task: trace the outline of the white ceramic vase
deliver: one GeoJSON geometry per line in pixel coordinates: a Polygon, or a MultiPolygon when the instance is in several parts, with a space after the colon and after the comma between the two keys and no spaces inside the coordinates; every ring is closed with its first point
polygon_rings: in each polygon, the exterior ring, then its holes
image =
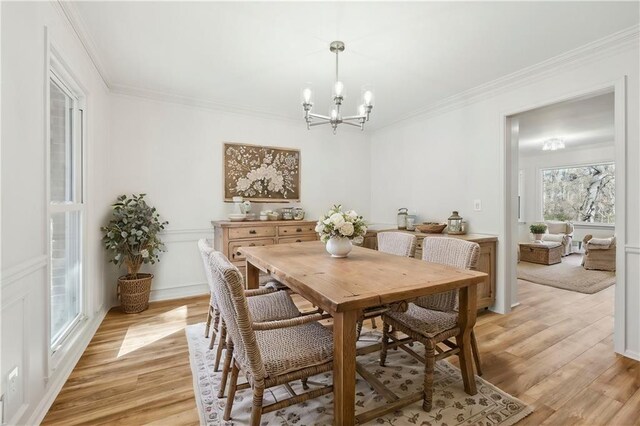
{"type": "Polygon", "coordinates": [[[331,254],[332,257],[341,258],[347,257],[351,251],[353,247],[352,246],[351,240],[345,237],[331,237],[326,244],[326,248],[327,252],[331,254]]]}
{"type": "Polygon", "coordinates": [[[543,234],[533,234],[535,242],[536,243],[542,243],[542,240],[543,234]]]}

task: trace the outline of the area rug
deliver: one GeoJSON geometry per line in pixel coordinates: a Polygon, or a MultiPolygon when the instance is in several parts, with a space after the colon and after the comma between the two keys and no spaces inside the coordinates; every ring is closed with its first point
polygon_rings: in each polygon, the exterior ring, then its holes
{"type": "Polygon", "coordinates": [[[587,294],[593,294],[615,284],[615,272],[592,270],[586,270],[581,265],[583,255],[573,254],[562,258],[562,263],[551,265],[541,265],[522,261],[518,263],[517,270],[517,278],[535,283],[587,294]]]}
{"type": "MultiPolygon", "coordinates": [[[[464,392],[460,370],[445,361],[437,361],[435,373],[433,407],[429,413],[422,410],[422,400],[393,413],[374,420],[367,424],[387,424],[396,426],[411,425],[433,426],[440,425],[473,425],[510,426],[529,415],[533,410],[523,402],[507,394],[481,378],[476,378],[478,394],[470,396],[464,392]]],[[[208,350],[208,341],[204,336],[204,323],[186,327],[195,396],[202,425],[249,425],[252,397],[251,389],[237,391],[231,419],[228,423],[222,419],[226,399],[216,398],[222,373],[213,371],[215,350],[208,350]]],[[[400,396],[422,390],[424,366],[401,350],[391,350],[387,359],[388,367],[379,367],[377,352],[357,358],[359,362],[395,393],[400,396]]],[[[308,401],[263,415],[261,425],[331,425],[333,416],[333,394],[331,393],[308,401]]],[[[356,414],[386,403],[383,397],[378,394],[358,375],[356,387],[356,414]]],[[[265,393],[265,405],[290,395],[281,386],[265,393]]],[[[331,382],[331,372],[309,378],[310,388],[331,382]]],[[[363,345],[380,339],[380,332],[367,332],[360,337],[363,345]]],[[[298,381],[291,384],[296,392],[302,392],[302,387],[298,381]]],[[[420,352],[419,345],[415,345],[413,349],[420,352]]]]}

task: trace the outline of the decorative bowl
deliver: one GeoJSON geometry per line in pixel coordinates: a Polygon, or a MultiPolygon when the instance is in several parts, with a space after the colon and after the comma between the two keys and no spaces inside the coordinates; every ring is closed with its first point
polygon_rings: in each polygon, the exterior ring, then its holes
{"type": "Polygon", "coordinates": [[[229,214],[229,217],[230,221],[241,221],[245,220],[246,216],[246,214],[242,214],[234,213],[233,214],[229,214]]]}
{"type": "Polygon", "coordinates": [[[420,232],[427,233],[435,233],[433,234],[441,233],[446,228],[447,224],[438,223],[430,222],[426,222],[420,225],[416,225],[416,227],[420,232]]]}

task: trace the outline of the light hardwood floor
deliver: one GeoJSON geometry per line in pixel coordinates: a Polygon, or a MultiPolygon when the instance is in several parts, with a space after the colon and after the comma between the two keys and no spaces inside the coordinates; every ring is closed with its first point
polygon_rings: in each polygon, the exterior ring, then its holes
{"type": "MultiPolygon", "coordinates": [[[[488,312],[479,316],[476,328],[486,380],[529,403],[535,408],[535,412],[518,425],[640,425],[640,363],[614,354],[612,341],[613,319],[613,286],[591,296],[520,281],[520,304],[511,314],[502,316],[488,312]]],[[[205,321],[208,297],[194,298],[154,303],[145,313],[127,316],[114,309],[109,313],[45,418],[44,425],[108,424],[133,425],[143,424],[164,425],[198,425],[184,325],[205,321]]]]}

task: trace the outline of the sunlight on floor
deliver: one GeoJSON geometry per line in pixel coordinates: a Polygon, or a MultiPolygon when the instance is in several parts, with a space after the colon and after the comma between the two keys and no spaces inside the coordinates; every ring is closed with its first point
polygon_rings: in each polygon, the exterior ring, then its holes
{"type": "Polygon", "coordinates": [[[129,327],[124,338],[117,357],[118,358],[155,342],[178,331],[182,330],[186,326],[187,312],[187,306],[184,305],[155,317],[129,327]]]}

